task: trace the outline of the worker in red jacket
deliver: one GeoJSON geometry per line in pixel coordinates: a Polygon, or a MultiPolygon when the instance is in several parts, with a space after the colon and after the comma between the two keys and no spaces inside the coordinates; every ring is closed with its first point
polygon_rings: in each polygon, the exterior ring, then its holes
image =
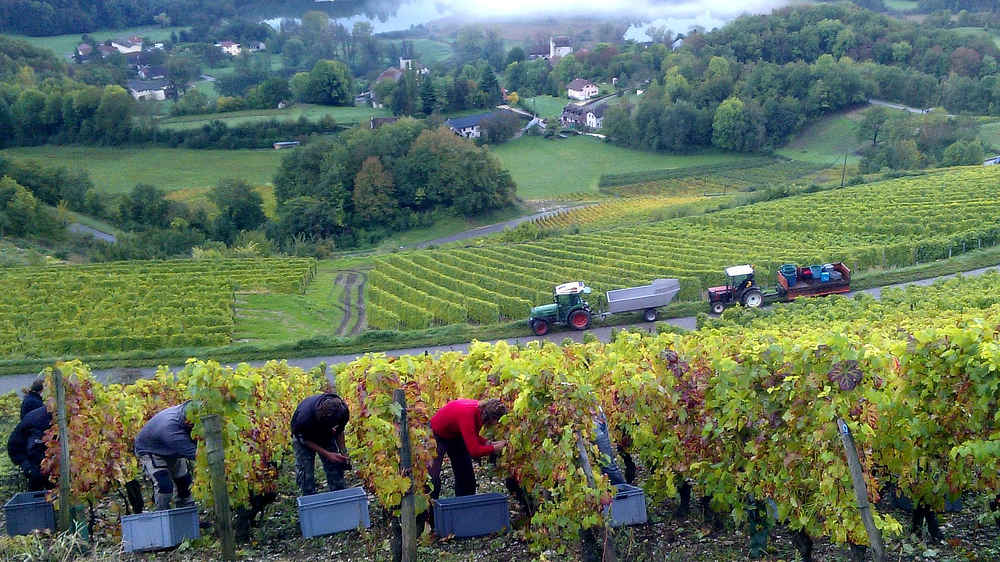
{"type": "Polygon", "coordinates": [[[446,452],[451,461],[455,476],[455,496],[473,495],[476,491],[475,476],[471,458],[486,456],[501,450],[508,443],[504,440],[490,442],[478,434],[482,428],[496,424],[507,411],[501,401],[496,399],[478,401],[469,399],[458,399],[450,402],[440,409],[431,419],[430,423],[437,446],[436,455],[429,469],[433,486],[431,497],[436,499],[440,493],[443,456],[446,452]]]}

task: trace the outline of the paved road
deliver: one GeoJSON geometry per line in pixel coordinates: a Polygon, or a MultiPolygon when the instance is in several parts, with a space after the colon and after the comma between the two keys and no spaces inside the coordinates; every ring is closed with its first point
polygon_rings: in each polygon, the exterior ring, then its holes
{"type": "MultiPolygon", "coordinates": [[[[932,112],[933,108],[916,108],[896,103],[875,99],[868,100],[871,105],[875,105],[893,109],[901,110],[916,114],[924,114],[932,112]]],[[[947,117],[955,117],[953,114],[946,114],[947,117]]]]}
{"type": "Polygon", "coordinates": [[[503,222],[480,227],[461,232],[460,233],[424,242],[410,246],[412,248],[425,248],[429,246],[441,244],[485,236],[492,234],[499,233],[508,228],[513,228],[523,223],[546,217],[553,216],[567,211],[581,205],[564,205],[548,209],[544,209],[537,213],[503,222]]]}
{"type": "MultiPolygon", "coordinates": [[[[558,343],[568,338],[578,342],[583,340],[584,334],[591,334],[603,341],[608,341],[612,330],[630,329],[653,331],[655,326],[651,322],[609,327],[596,328],[585,332],[567,331],[551,333],[545,336],[527,336],[515,338],[504,338],[508,343],[517,344],[537,340],[544,340],[558,343]]],[[[102,382],[129,382],[138,378],[150,377],[156,372],[155,368],[114,368],[94,371],[95,377],[102,382]]],[[[323,362],[328,365],[353,361],[362,354],[339,355],[288,359],[288,364],[309,370],[323,362]]],[[[466,352],[470,344],[460,344],[399,349],[384,352],[390,356],[415,355],[426,353],[435,354],[453,351],[466,352]]],[[[0,376],[0,394],[19,390],[29,385],[35,374],[0,376]]],[[[885,288],[913,285],[927,286],[938,280],[955,277],[959,274],[951,274],[943,276],[851,292],[848,296],[860,293],[867,293],[878,299],[885,288]]],[[[696,318],[690,316],[663,320],[669,324],[689,330],[696,329],[696,318]]],[[[1000,265],[966,271],[960,275],[977,276],[989,271],[1000,271],[1000,265]]],[[[262,365],[266,361],[251,361],[250,365],[262,365]]],[[[502,340],[489,340],[493,343],[502,340]]],[[[181,368],[175,365],[174,370],[181,368]]]]}
{"type": "Polygon", "coordinates": [[[108,233],[77,223],[73,223],[68,226],[68,230],[72,232],[88,234],[106,242],[113,243],[117,241],[115,235],[108,233]]]}

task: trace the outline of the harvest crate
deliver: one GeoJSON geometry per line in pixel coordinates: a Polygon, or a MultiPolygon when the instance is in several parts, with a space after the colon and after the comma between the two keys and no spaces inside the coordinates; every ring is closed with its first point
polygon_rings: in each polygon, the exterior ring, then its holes
{"type": "Polygon", "coordinates": [[[45,500],[46,491],[19,492],[4,505],[4,512],[6,520],[7,531],[10,536],[30,534],[35,530],[55,529],[55,518],[53,505],[45,500]]]}
{"type": "Polygon", "coordinates": [[[347,489],[298,497],[297,501],[301,530],[304,537],[312,537],[356,529],[360,527],[368,528],[370,524],[367,495],[361,486],[347,489]]]}
{"type": "Polygon", "coordinates": [[[617,492],[608,509],[610,513],[610,523],[613,527],[630,525],[643,524],[647,522],[646,500],[644,492],[641,488],[625,484],[616,485],[617,492]]]}
{"type": "Polygon", "coordinates": [[[508,499],[505,495],[497,493],[489,493],[441,499],[434,502],[434,532],[441,537],[453,535],[457,537],[468,537],[485,535],[502,531],[510,527],[510,519],[508,499]]]}
{"type": "Polygon", "coordinates": [[[198,538],[200,534],[197,507],[193,506],[122,516],[122,539],[125,552],[156,550],[175,547],[185,540],[198,538]]]}

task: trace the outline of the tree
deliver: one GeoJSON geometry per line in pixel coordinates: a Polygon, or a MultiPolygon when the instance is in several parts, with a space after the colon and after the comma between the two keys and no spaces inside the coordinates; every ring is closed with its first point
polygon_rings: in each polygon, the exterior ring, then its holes
{"type": "Polygon", "coordinates": [[[105,87],[101,96],[99,105],[94,116],[95,134],[108,144],[117,145],[125,142],[132,128],[131,123],[133,109],[135,102],[131,95],[121,87],[116,85],[110,85],[105,87]]]}
{"type": "Polygon", "coordinates": [[[193,57],[181,55],[172,57],[167,61],[167,73],[170,83],[178,93],[183,93],[189,83],[193,81],[201,75],[201,69],[197,61],[193,57]]]}
{"type": "Polygon", "coordinates": [[[266,220],[261,196],[245,181],[241,179],[221,179],[208,195],[209,199],[215,204],[219,211],[214,223],[214,228],[217,239],[231,244],[237,234],[242,231],[254,230],[260,227],[266,220]]]}
{"type": "Polygon", "coordinates": [[[521,91],[527,80],[527,72],[526,65],[518,62],[514,62],[506,67],[504,74],[504,80],[506,88],[511,91],[521,91]]]}
{"type": "Polygon", "coordinates": [[[482,139],[485,143],[498,144],[510,139],[521,129],[521,120],[515,113],[507,111],[499,111],[481,120],[482,139]]]}
{"type": "Polygon", "coordinates": [[[123,197],[119,205],[119,215],[122,222],[138,229],[149,228],[166,228],[169,223],[169,204],[163,191],[153,186],[146,184],[137,184],[130,193],[123,197]]]}
{"type": "Polygon", "coordinates": [[[889,118],[889,114],[885,107],[877,106],[868,110],[859,126],[857,134],[859,140],[864,140],[871,139],[873,147],[878,144],[878,136],[885,126],[889,118]]]}
{"type": "Polygon", "coordinates": [[[327,105],[353,105],[353,83],[348,68],[342,62],[330,60],[319,60],[308,74],[308,78],[303,95],[303,101],[327,105]]]}
{"type": "Polygon", "coordinates": [[[488,66],[483,66],[480,76],[479,83],[479,90],[485,94],[484,100],[485,102],[484,106],[492,106],[497,104],[501,98],[501,94],[499,85],[492,67],[488,66]]]}
{"type": "Polygon", "coordinates": [[[369,156],[364,162],[354,181],[354,188],[352,196],[356,217],[360,219],[360,224],[366,226],[376,226],[380,223],[388,223],[394,215],[397,208],[395,197],[394,183],[392,176],[382,165],[377,156],[369,156]]]}
{"type": "Polygon", "coordinates": [[[436,93],[432,79],[429,75],[423,75],[420,80],[420,97],[422,112],[428,115],[434,112],[437,105],[436,93]]]}
{"type": "Polygon", "coordinates": [[[716,110],[712,125],[712,144],[720,148],[743,152],[750,152],[758,150],[762,147],[764,140],[764,131],[762,123],[756,120],[754,115],[740,98],[729,98],[720,104],[716,110]]]}
{"type": "Polygon", "coordinates": [[[280,102],[290,100],[292,95],[288,80],[281,78],[271,78],[256,87],[251,89],[247,96],[250,104],[255,107],[271,109],[277,108],[280,102]]]}
{"type": "Polygon", "coordinates": [[[514,63],[518,63],[528,59],[523,48],[519,46],[515,46],[508,51],[505,67],[514,63]]]}

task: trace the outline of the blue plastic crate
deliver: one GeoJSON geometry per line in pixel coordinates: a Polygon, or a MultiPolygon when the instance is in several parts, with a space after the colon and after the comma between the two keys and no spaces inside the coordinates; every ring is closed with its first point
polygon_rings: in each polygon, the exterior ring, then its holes
{"type": "Polygon", "coordinates": [[[441,499],[434,502],[434,531],[440,537],[450,536],[461,537],[481,536],[503,531],[510,527],[510,516],[507,496],[497,493],[487,493],[468,496],[441,499]]]}
{"type": "Polygon", "coordinates": [[[125,552],[157,550],[175,547],[184,541],[190,539],[197,539],[200,535],[197,507],[193,506],[122,516],[122,539],[125,552]]]}
{"type": "Polygon", "coordinates": [[[7,531],[10,536],[29,534],[36,530],[55,529],[55,517],[53,505],[45,500],[46,492],[40,491],[18,493],[4,505],[4,512],[6,521],[7,531]]]}
{"type": "Polygon", "coordinates": [[[297,499],[301,531],[304,537],[314,537],[370,526],[370,521],[367,495],[361,486],[348,489],[303,496],[297,499]]]}
{"type": "Polygon", "coordinates": [[[610,505],[606,510],[610,512],[610,523],[613,527],[642,524],[647,522],[646,500],[644,492],[641,488],[627,484],[616,485],[617,492],[610,505]]]}

